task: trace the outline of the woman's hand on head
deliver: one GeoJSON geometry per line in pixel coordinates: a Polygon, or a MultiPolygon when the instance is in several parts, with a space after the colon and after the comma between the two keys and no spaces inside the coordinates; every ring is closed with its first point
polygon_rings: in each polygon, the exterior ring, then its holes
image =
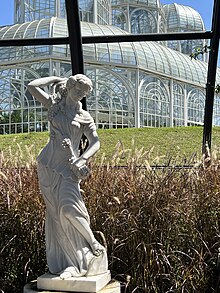
{"type": "Polygon", "coordinates": [[[55,77],[55,79],[53,83],[53,84],[57,86],[58,85],[66,84],[66,83],[68,79],[66,78],[55,77]]]}

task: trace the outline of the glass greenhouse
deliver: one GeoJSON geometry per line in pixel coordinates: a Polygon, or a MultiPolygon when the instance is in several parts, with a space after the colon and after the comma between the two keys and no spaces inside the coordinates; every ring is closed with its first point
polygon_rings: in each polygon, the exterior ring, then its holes
{"type": "MultiPolygon", "coordinates": [[[[85,74],[91,78],[94,84],[93,92],[87,100],[87,108],[94,119],[98,128],[151,127],[202,125],[203,121],[205,100],[205,88],[208,64],[204,61],[191,59],[189,55],[193,49],[205,44],[204,39],[194,41],[181,41],[181,43],[150,42],[87,44],[83,46],[83,51],[85,67],[85,74]]],[[[45,76],[56,75],[67,77],[71,75],[70,51],[68,45],[46,45],[42,46],[2,47],[0,51],[0,134],[36,131],[44,131],[48,129],[47,112],[30,94],[27,90],[27,84],[33,79],[45,76]]],[[[119,35],[134,33],[163,32],[170,31],[204,31],[204,24],[198,13],[190,7],[174,4],[162,5],[159,0],[97,0],[79,0],[82,36],[119,35]]],[[[0,39],[47,38],[68,36],[64,0],[31,0],[21,1],[15,0],[15,25],[0,27],[0,39]]],[[[214,109],[214,125],[220,125],[220,96],[216,94],[214,109]]],[[[220,69],[217,73],[217,83],[220,83],[220,69]]]]}

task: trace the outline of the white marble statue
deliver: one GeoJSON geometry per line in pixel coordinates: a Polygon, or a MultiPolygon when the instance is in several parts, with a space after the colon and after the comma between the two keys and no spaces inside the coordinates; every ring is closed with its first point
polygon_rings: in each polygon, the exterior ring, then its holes
{"type": "Polygon", "coordinates": [[[96,240],[90,227],[90,221],[89,216],[80,192],[79,181],[89,175],[89,170],[86,164],[88,159],[99,149],[100,145],[93,119],[88,112],[83,110],[80,100],[92,90],[92,83],[90,79],[81,73],[67,78],[62,78],[54,76],[36,79],[28,84],[28,89],[31,94],[48,109],[48,118],[50,122],[50,139],[48,143],[37,158],[38,164],[38,172],[40,188],[46,204],[46,222],[45,226],[46,240],[46,251],[47,261],[50,273],[55,274],[59,274],[63,280],[69,277],[98,275],[107,271],[107,255],[103,246],[96,240]],[[83,155],[79,155],[79,144],[83,134],[87,137],[89,144],[83,155]],[[44,87],[49,87],[52,91],[49,95],[44,87]]]}

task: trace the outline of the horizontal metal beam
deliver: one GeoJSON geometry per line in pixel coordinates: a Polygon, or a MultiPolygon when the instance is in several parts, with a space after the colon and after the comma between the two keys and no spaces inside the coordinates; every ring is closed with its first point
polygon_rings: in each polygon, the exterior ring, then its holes
{"type": "Polygon", "coordinates": [[[40,45],[38,46],[45,45],[56,45],[65,44],[69,44],[69,37],[64,37],[66,38],[61,37],[63,38],[41,38],[27,39],[6,39],[0,40],[0,47],[23,46],[33,46],[40,45]]]}
{"type": "MultiPolygon", "coordinates": [[[[104,43],[125,42],[129,42],[152,41],[156,41],[179,40],[184,40],[207,39],[211,39],[213,35],[213,31],[207,31],[205,32],[193,32],[171,33],[147,34],[132,35],[132,34],[125,35],[93,36],[86,36],[82,37],[82,44],[99,43],[104,43]]],[[[0,39],[0,47],[23,46],[52,45],[69,44],[69,37],[63,37],[59,38],[52,38],[18,39],[0,39]]]]}
{"type": "Polygon", "coordinates": [[[131,34],[123,35],[99,36],[91,36],[83,37],[82,40],[83,44],[96,43],[103,43],[124,42],[130,42],[151,41],[157,41],[178,40],[188,40],[193,39],[191,40],[200,39],[211,39],[212,35],[212,34],[211,30],[206,32],[194,32],[172,33],[168,33],[146,34],[141,34],[135,35],[131,34]]]}

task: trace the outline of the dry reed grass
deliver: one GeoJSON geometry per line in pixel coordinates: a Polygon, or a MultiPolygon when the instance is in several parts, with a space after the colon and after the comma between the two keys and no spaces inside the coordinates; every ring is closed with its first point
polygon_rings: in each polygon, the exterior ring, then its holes
{"type": "MultiPolygon", "coordinates": [[[[153,171],[148,162],[150,153],[143,150],[122,150],[120,146],[116,146],[116,152],[111,162],[106,162],[104,156],[102,162],[98,164],[91,162],[93,171],[90,177],[81,184],[85,200],[91,219],[92,228],[107,247],[109,259],[109,266],[113,276],[122,280],[124,292],[184,292],[219,292],[220,288],[219,271],[220,267],[218,255],[220,244],[220,165],[216,153],[212,164],[207,168],[203,168],[201,164],[189,170],[167,168],[153,171]],[[117,165],[123,156],[123,152],[130,152],[124,168],[117,165]]],[[[6,293],[22,292],[22,288],[25,283],[35,278],[46,270],[44,234],[44,205],[39,190],[35,163],[30,161],[29,166],[20,165],[19,157],[7,160],[1,156],[0,186],[1,241],[0,252],[0,290],[6,293]]]]}

